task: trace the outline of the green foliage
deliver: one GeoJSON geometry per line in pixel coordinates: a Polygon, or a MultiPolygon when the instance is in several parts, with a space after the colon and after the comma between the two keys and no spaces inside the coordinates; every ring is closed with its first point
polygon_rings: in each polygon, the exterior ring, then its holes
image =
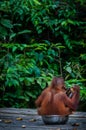
{"type": "Polygon", "coordinates": [[[1,101],[2,102],[1,106],[5,105],[10,106],[12,105],[14,107],[22,107],[27,106],[32,107],[32,105],[39,94],[49,83],[51,80],[53,76],[58,74],[58,68],[54,63],[54,58],[57,57],[57,54],[51,46],[45,43],[35,43],[30,45],[24,44],[5,44],[5,43],[0,45],[1,47],[1,54],[2,54],[0,58],[0,75],[1,73],[0,79],[0,83],[1,87],[0,88],[0,92],[2,96],[1,101]],[[46,51],[48,47],[49,49],[50,50],[46,51]],[[6,102],[9,102],[7,105],[6,102]],[[56,70],[55,72],[53,71],[56,70]],[[15,100],[16,102],[13,101],[15,100]],[[31,102],[29,102],[30,100],[31,102]],[[17,103],[19,104],[16,104],[17,103]],[[32,102],[32,104],[31,103],[32,102]]]}
{"type": "Polygon", "coordinates": [[[72,49],[73,45],[70,44],[72,44],[77,42],[77,44],[79,39],[80,41],[80,37],[79,35],[82,35],[82,31],[84,36],[84,27],[86,24],[83,20],[83,17],[82,20],[78,18],[79,11],[76,10],[75,3],[71,0],[69,2],[63,1],[64,2],[49,0],[51,1],[45,0],[40,1],[36,0],[29,0],[23,1],[25,0],[20,1],[14,0],[10,1],[6,1],[4,0],[4,2],[0,2],[0,9],[1,13],[0,18],[0,39],[5,42],[12,42],[17,41],[22,42],[23,39],[21,38],[20,40],[20,35],[23,36],[25,41],[27,42],[32,39],[29,37],[32,36],[32,38],[35,34],[35,39],[40,40],[40,39],[44,40],[46,39],[50,41],[54,41],[55,38],[55,42],[63,42],[68,48],[72,49]],[[73,42],[72,40],[73,37],[73,42]]]}
{"type": "Polygon", "coordinates": [[[0,102],[0,106],[27,107],[34,107],[34,102],[37,97],[41,92],[49,83],[53,76],[60,75],[64,77],[68,86],[72,86],[72,83],[78,83],[81,88],[81,101],[86,101],[86,91],[85,87],[86,77],[86,45],[85,41],[86,37],[86,33],[85,10],[85,0],[61,0],[63,1],[57,0],[4,0],[0,2],[0,102]]]}
{"type": "Polygon", "coordinates": [[[81,78],[80,80],[74,79],[67,80],[65,83],[67,87],[70,87],[74,85],[75,84],[80,86],[80,101],[78,110],[83,111],[85,111],[86,101],[86,79],[81,78]]]}

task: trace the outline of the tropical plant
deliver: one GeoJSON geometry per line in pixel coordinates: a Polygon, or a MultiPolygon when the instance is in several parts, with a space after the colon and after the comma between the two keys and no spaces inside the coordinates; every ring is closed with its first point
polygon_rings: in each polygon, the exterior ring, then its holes
{"type": "Polygon", "coordinates": [[[34,107],[34,101],[44,88],[48,85],[51,80],[53,76],[58,75],[63,76],[66,81],[67,87],[70,87],[71,85],[76,83],[80,85],[81,91],[81,101],[85,102],[86,98],[86,90],[85,86],[86,80],[85,74],[86,76],[86,46],[85,41],[86,37],[86,33],[85,10],[85,0],[55,0],[15,0],[1,0],[0,3],[0,102],[0,106],[25,107],[34,107]]]}

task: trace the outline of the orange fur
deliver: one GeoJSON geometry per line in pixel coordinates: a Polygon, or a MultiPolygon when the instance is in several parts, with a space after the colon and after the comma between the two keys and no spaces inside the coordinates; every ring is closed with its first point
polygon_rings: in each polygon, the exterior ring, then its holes
{"type": "Polygon", "coordinates": [[[72,111],[76,110],[78,105],[79,99],[79,87],[77,86],[72,87],[74,88],[74,94],[72,98],[70,99],[66,94],[66,90],[64,86],[65,85],[64,82],[63,78],[59,77],[58,79],[58,77],[54,77],[49,87],[48,87],[44,90],[43,91],[36,101],[35,103],[37,107],[38,113],[40,115],[68,115],[72,113],[72,111]]]}

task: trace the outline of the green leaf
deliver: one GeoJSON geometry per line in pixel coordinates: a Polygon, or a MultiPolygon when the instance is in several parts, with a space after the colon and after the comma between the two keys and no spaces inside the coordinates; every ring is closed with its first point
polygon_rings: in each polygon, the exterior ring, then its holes
{"type": "Polygon", "coordinates": [[[69,19],[68,18],[67,22],[74,25],[75,24],[73,20],[69,19]]]}
{"type": "Polygon", "coordinates": [[[14,86],[19,86],[19,84],[18,80],[13,79],[12,82],[14,86]]]}
{"type": "Polygon", "coordinates": [[[46,82],[42,82],[41,87],[43,90],[46,86],[46,82]]]}
{"type": "Polygon", "coordinates": [[[33,98],[36,98],[36,94],[35,96],[34,94],[30,92],[26,92],[24,93],[33,98]]]}
{"type": "Polygon", "coordinates": [[[82,60],[86,60],[86,54],[81,54],[80,56],[82,60]]]}
{"type": "Polygon", "coordinates": [[[40,69],[36,66],[34,66],[34,71],[36,75],[36,76],[40,76],[40,69]]]}
{"type": "Polygon", "coordinates": [[[60,24],[63,26],[67,26],[67,21],[64,21],[60,24]]]}
{"type": "Polygon", "coordinates": [[[8,28],[12,28],[13,26],[11,23],[11,21],[7,19],[1,19],[1,24],[6,27],[8,28]]]}
{"type": "Polygon", "coordinates": [[[42,82],[42,78],[38,78],[40,79],[37,79],[37,83],[41,86],[42,82]]]}
{"type": "Polygon", "coordinates": [[[70,73],[72,73],[72,71],[71,67],[66,67],[66,71],[70,73]]]}
{"type": "Polygon", "coordinates": [[[24,80],[26,86],[29,86],[34,83],[34,78],[30,78],[26,77],[24,80]]]}
{"type": "Polygon", "coordinates": [[[3,37],[8,35],[6,28],[0,25],[0,35],[3,37]]]}
{"type": "Polygon", "coordinates": [[[10,40],[11,40],[15,37],[16,37],[17,34],[16,33],[12,33],[11,35],[10,33],[10,40]]]}
{"type": "Polygon", "coordinates": [[[31,31],[29,30],[25,30],[18,32],[18,36],[19,35],[26,33],[31,33],[31,31]]]}
{"type": "Polygon", "coordinates": [[[42,4],[37,0],[33,0],[35,4],[40,5],[42,4]]]}

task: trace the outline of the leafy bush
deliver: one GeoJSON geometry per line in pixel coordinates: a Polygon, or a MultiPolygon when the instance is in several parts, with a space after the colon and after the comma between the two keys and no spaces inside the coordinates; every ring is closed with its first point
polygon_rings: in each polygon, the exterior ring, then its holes
{"type": "MultiPolygon", "coordinates": [[[[1,83],[0,81],[1,87],[0,86],[1,96],[1,106],[5,105],[9,106],[18,107],[22,107],[27,106],[32,107],[31,104],[31,102],[35,102],[34,101],[42,90],[43,89],[44,89],[53,76],[54,75],[58,75],[58,68],[55,63],[54,58],[56,58],[58,53],[53,50],[52,45],[49,45],[45,43],[35,43],[30,45],[22,44],[1,44],[1,54],[2,54],[0,58],[0,71],[1,75],[0,77],[1,83]],[[27,102],[32,101],[29,103],[27,102]],[[48,47],[48,52],[47,50],[48,47]],[[14,102],[15,101],[17,102],[14,102]]],[[[57,47],[59,47],[58,45],[57,47]]]]}
{"type": "Polygon", "coordinates": [[[86,50],[85,37],[86,39],[85,30],[86,26],[84,9],[85,11],[85,5],[84,7],[85,1],[83,0],[74,0],[76,1],[70,0],[61,0],[63,1],[57,0],[21,0],[4,0],[0,2],[0,95],[1,107],[5,106],[20,107],[34,107],[34,102],[37,97],[41,92],[49,83],[53,76],[60,75],[64,77],[66,81],[68,87],[75,83],[79,84],[81,88],[81,101],[86,101],[86,89],[85,84],[86,80],[85,76],[86,72],[86,53],[85,48],[86,50]]]}
{"type": "MultiPolygon", "coordinates": [[[[50,82],[53,76],[57,75],[61,75],[62,71],[60,72],[59,70],[63,68],[60,68],[61,63],[61,59],[59,59],[59,51],[55,51],[57,47],[57,49],[63,48],[64,47],[58,44],[37,43],[34,43],[30,45],[24,44],[7,44],[3,43],[5,44],[1,44],[0,66],[0,90],[1,99],[0,97],[1,103],[1,107],[5,106],[22,107],[34,107],[34,102],[37,97],[41,92],[50,82]]],[[[85,96],[86,90],[82,83],[80,82],[86,81],[85,79],[79,80],[75,79],[76,78],[78,78],[75,74],[74,81],[72,76],[72,80],[68,80],[68,76],[70,75],[71,77],[72,72],[67,75],[66,74],[65,80],[67,77],[66,86],[68,86],[68,87],[72,85],[72,83],[77,83],[80,85],[81,89],[81,99],[82,101],[85,100],[85,96]]]]}

